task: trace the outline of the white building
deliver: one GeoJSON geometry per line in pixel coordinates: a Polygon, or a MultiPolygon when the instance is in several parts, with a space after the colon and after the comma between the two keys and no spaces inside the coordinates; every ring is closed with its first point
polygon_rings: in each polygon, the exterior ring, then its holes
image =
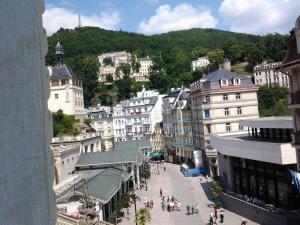
{"type": "Polygon", "coordinates": [[[207,57],[199,57],[199,58],[191,63],[192,69],[194,71],[199,68],[207,67],[209,64],[210,63],[207,57]]]}
{"type": "Polygon", "coordinates": [[[137,81],[149,81],[150,71],[151,73],[151,67],[153,64],[153,63],[150,57],[148,56],[145,58],[140,58],[137,60],[140,65],[140,67],[138,73],[133,73],[133,78],[137,81]]]}
{"type": "Polygon", "coordinates": [[[84,119],[84,107],[83,92],[82,81],[81,81],[75,77],[70,68],[63,64],[63,57],[64,53],[62,45],[58,42],[55,48],[56,51],[57,63],[54,67],[49,66],[48,68],[50,77],[50,97],[48,101],[48,107],[51,112],[56,112],[61,109],[65,114],[70,115],[74,115],[76,119],[84,119]]]}
{"type": "Polygon", "coordinates": [[[170,94],[166,95],[168,96],[163,97],[162,111],[162,115],[163,121],[162,119],[163,125],[163,140],[165,152],[165,157],[167,161],[171,162],[175,162],[176,153],[174,145],[173,146],[175,140],[174,136],[174,132],[173,121],[172,111],[178,101],[179,98],[182,93],[182,89],[175,89],[177,90],[172,89],[170,94]]]}
{"type": "Polygon", "coordinates": [[[194,163],[193,156],[193,152],[194,148],[193,146],[192,123],[192,117],[191,108],[190,93],[189,89],[185,89],[181,94],[179,99],[176,103],[172,111],[173,123],[173,128],[175,140],[174,139],[173,145],[176,150],[176,163],[181,163],[179,164],[185,163],[191,165],[194,163]]]}
{"type": "Polygon", "coordinates": [[[162,99],[163,95],[160,95],[158,91],[152,90],[146,91],[144,87],[141,92],[138,92],[136,96],[128,100],[123,101],[119,104],[113,109],[113,121],[115,142],[130,140],[137,140],[145,138],[150,138],[151,134],[154,132],[156,123],[162,122],[162,115],[161,111],[162,99]]]}
{"type": "Polygon", "coordinates": [[[193,142],[195,150],[202,150],[203,166],[207,168],[213,176],[218,175],[217,156],[217,151],[210,146],[210,134],[230,132],[244,130],[243,126],[238,125],[241,119],[250,119],[257,118],[258,116],[257,88],[252,82],[250,78],[233,73],[223,69],[219,69],[209,74],[191,85],[192,116],[193,126],[193,142]]]}
{"type": "Polygon", "coordinates": [[[255,83],[256,85],[261,86],[265,85],[272,86],[276,85],[285,87],[289,87],[289,77],[287,74],[283,73],[279,70],[278,71],[278,67],[280,67],[282,63],[280,62],[276,62],[270,63],[264,62],[258,65],[257,65],[253,68],[255,83]]]}
{"type": "Polygon", "coordinates": [[[92,129],[93,128],[100,134],[101,138],[101,145],[102,143],[101,149],[104,150],[110,150],[113,148],[114,138],[113,122],[112,118],[111,107],[105,107],[101,106],[99,107],[91,108],[87,110],[87,116],[92,120],[91,125],[92,129]]]}
{"type": "Polygon", "coordinates": [[[75,136],[67,136],[57,137],[53,137],[52,140],[51,146],[54,147],[56,147],[62,145],[70,145],[79,144],[80,146],[80,153],[95,152],[101,151],[101,138],[99,134],[97,133],[82,133],[82,134],[75,136]]]}
{"type": "Polygon", "coordinates": [[[131,53],[127,53],[126,51],[121,51],[119,52],[103,53],[103,54],[98,56],[99,64],[100,62],[101,66],[107,66],[105,65],[104,64],[104,59],[110,58],[112,61],[114,65],[112,66],[117,67],[121,64],[124,63],[130,63],[130,61],[131,53]]]}

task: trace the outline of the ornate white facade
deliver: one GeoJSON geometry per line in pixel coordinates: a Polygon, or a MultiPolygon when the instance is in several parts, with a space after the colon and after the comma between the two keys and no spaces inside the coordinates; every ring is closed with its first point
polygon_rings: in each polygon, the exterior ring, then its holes
{"type": "Polygon", "coordinates": [[[276,62],[270,63],[264,62],[258,65],[257,65],[253,68],[255,84],[259,86],[267,85],[269,86],[276,85],[280,86],[289,87],[289,76],[286,74],[277,69],[281,66],[281,62],[276,62]]]}
{"type": "Polygon", "coordinates": [[[199,68],[201,68],[205,67],[209,65],[209,60],[205,57],[201,57],[199,58],[191,63],[192,69],[194,71],[199,68]]]}
{"type": "Polygon", "coordinates": [[[161,122],[162,118],[161,108],[163,95],[160,95],[158,91],[152,90],[147,90],[143,89],[142,91],[137,93],[137,96],[132,98],[129,100],[122,101],[122,102],[114,107],[113,112],[113,118],[114,134],[115,142],[130,140],[137,140],[146,138],[150,138],[151,134],[154,132],[156,123],[161,122]]]}

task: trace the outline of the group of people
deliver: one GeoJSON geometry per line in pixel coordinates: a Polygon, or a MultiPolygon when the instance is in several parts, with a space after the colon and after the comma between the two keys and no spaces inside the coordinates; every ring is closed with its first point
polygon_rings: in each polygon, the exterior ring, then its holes
{"type": "Polygon", "coordinates": [[[166,210],[170,212],[171,211],[176,211],[174,210],[180,211],[181,205],[181,204],[174,196],[170,197],[169,196],[165,197],[166,196],[161,196],[162,201],[161,204],[162,210],[164,211],[166,210]]]}
{"type": "Polygon", "coordinates": [[[150,209],[152,209],[153,208],[154,204],[153,200],[151,200],[149,201],[147,197],[144,197],[144,202],[145,208],[150,209]]]}
{"type": "Polygon", "coordinates": [[[220,210],[219,214],[218,212],[218,208],[216,207],[214,207],[213,210],[210,211],[209,216],[209,223],[210,225],[217,224],[218,224],[218,220],[219,218],[219,222],[222,223],[224,222],[224,214],[222,210],[220,210]]]}
{"type": "Polygon", "coordinates": [[[198,204],[197,202],[195,206],[191,205],[193,206],[187,205],[187,215],[189,215],[198,214],[199,212],[198,204]]]}

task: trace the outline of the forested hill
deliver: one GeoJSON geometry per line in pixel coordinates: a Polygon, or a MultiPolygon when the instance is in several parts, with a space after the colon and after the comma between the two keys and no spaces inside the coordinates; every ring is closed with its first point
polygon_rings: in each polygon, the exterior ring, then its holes
{"type": "MultiPolygon", "coordinates": [[[[85,27],[81,28],[76,28],[75,30],[61,29],[57,32],[48,38],[48,42],[49,48],[47,58],[47,64],[53,64],[54,60],[54,47],[59,37],[64,47],[67,61],[67,62],[72,58],[79,55],[97,55],[106,52],[127,50],[129,52],[135,52],[139,56],[143,56],[157,54],[163,54],[169,52],[172,48],[177,48],[183,51],[187,54],[191,54],[194,49],[198,47],[206,48],[210,50],[215,49],[223,49],[228,42],[236,41],[240,46],[244,46],[248,44],[254,44],[264,51],[269,47],[265,44],[271,45],[271,42],[277,41],[277,48],[282,52],[287,42],[286,36],[278,35],[279,34],[273,35],[272,41],[268,36],[262,36],[237,33],[213,29],[193,29],[166,33],[158,35],[147,36],[135,33],[131,33],[122,31],[116,31],[106,30],[94,27],[85,27]]],[[[271,58],[273,53],[267,50],[266,58],[271,58]]],[[[277,61],[279,57],[272,60],[277,61]]]]}
{"type": "MultiPolygon", "coordinates": [[[[183,86],[189,87],[192,82],[199,80],[202,76],[218,68],[224,61],[224,59],[229,59],[233,65],[236,64],[233,68],[238,68],[239,63],[246,65],[247,74],[252,73],[252,69],[255,64],[260,63],[264,60],[281,61],[285,55],[287,47],[288,37],[278,34],[270,34],[265,36],[251,35],[231,32],[213,29],[193,29],[173,32],[157,35],[147,36],[139,34],[120,31],[111,31],[93,27],[85,27],[72,30],[62,29],[48,38],[48,46],[47,65],[53,65],[55,62],[54,49],[58,38],[61,42],[65,51],[65,63],[72,68],[73,72],[83,81],[85,107],[99,103],[106,105],[110,105],[134,95],[137,91],[141,90],[143,84],[130,78],[128,74],[122,79],[114,82],[110,86],[106,86],[98,82],[98,73],[99,63],[96,56],[105,52],[124,51],[130,52],[139,57],[150,56],[153,62],[150,74],[150,82],[143,83],[146,87],[156,89],[163,93],[168,93],[171,88],[183,86]],[[191,61],[203,56],[208,57],[210,64],[208,67],[193,71],[191,71],[191,61]]],[[[127,67],[131,65],[124,65],[124,69],[127,67]]]]}

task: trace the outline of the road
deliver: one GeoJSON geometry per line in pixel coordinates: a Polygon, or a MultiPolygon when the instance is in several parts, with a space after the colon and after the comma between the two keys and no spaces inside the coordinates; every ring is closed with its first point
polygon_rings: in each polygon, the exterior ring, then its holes
{"type": "MultiPolygon", "coordinates": [[[[151,178],[148,182],[148,190],[137,190],[136,193],[141,198],[141,202],[137,201],[137,209],[144,207],[144,196],[149,200],[153,200],[155,206],[150,210],[151,214],[151,221],[148,225],[203,225],[208,224],[211,201],[209,201],[210,195],[210,181],[203,181],[200,183],[199,177],[184,177],[179,170],[179,165],[165,163],[166,171],[163,171],[163,166],[161,165],[158,167],[160,174],[156,174],[157,166],[150,167],[152,172],[151,178]],[[159,195],[160,188],[162,188],[164,196],[173,196],[181,202],[181,211],[174,211],[170,212],[161,210],[161,199],[159,195]],[[196,205],[198,202],[199,214],[187,215],[186,205],[196,205]]],[[[243,218],[231,212],[224,210],[224,225],[240,225],[243,218]]],[[[134,205],[130,209],[130,213],[131,217],[129,221],[124,217],[120,225],[134,225],[134,205]]],[[[256,225],[258,224],[251,221],[248,221],[247,225],[256,225]]]]}

